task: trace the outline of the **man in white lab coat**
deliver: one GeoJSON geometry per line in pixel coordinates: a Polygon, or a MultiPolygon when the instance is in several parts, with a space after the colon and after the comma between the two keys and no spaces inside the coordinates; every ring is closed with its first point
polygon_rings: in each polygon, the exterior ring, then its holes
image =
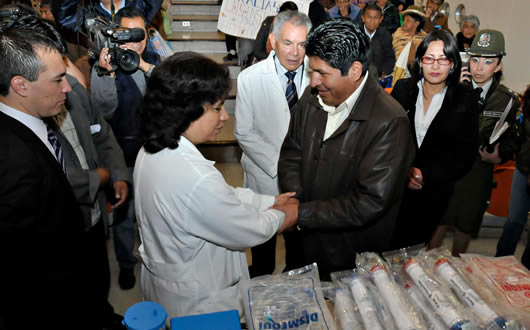
{"type": "MultiPolygon", "coordinates": [[[[311,23],[307,15],[297,11],[286,11],[277,15],[272,26],[272,31],[269,36],[273,50],[265,60],[256,64],[241,72],[238,78],[238,87],[235,114],[236,120],[235,135],[243,151],[241,162],[244,172],[244,186],[262,194],[277,195],[279,191],[277,172],[277,165],[281,146],[288,129],[291,114],[296,108],[295,104],[311,80],[307,70],[308,64],[305,54],[305,44],[307,35],[311,27],[311,23]]],[[[251,277],[273,273],[275,266],[276,237],[274,236],[271,240],[252,249],[253,263],[250,271],[251,277]]],[[[287,267],[289,267],[289,248],[295,239],[293,234],[284,235],[286,241],[287,267]]]]}

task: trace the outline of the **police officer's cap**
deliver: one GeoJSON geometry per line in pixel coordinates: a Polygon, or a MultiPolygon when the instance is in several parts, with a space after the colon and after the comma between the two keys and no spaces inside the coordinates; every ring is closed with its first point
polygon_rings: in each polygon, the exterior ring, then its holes
{"type": "Polygon", "coordinates": [[[495,30],[489,29],[485,29],[477,32],[474,38],[471,46],[468,50],[469,55],[474,56],[489,57],[493,57],[502,56],[506,55],[505,48],[505,41],[502,32],[495,30]]]}

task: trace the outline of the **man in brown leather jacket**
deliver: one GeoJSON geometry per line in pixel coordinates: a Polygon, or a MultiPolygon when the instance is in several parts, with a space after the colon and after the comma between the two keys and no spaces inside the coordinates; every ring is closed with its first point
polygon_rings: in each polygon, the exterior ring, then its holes
{"type": "Polygon", "coordinates": [[[282,147],[278,168],[279,180],[282,191],[295,191],[300,201],[299,212],[298,245],[286,247],[287,268],[290,269],[313,262],[318,262],[321,279],[328,281],[330,272],[355,268],[355,253],[366,251],[382,252],[388,250],[408,171],[414,155],[410,126],[404,109],[380,87],[374,78],[367,71],[370,60],[368,37],[352,22],[344,20],[332,20],[321,25],[309,34],[306,49],[312,74],[311,84],[300,98],[292,115],[289,130],[282,147]]]}

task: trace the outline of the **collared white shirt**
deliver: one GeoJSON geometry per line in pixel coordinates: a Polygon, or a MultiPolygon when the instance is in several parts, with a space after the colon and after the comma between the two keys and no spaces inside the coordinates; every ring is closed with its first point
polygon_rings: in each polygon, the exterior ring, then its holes
{"type": "Polygon", "coordinates": [[[364,27],[364,30],[367,36],[368,35],[370,39],[371,40],[375,34],[377,30],[377,29],[373,31],[374,32],[370,34],[367,30],[365,25],[364,27]]]}
{"type": "Polygon", "coordinates": [[[324,136],[324,141],[328,139],[338,128],[350,114],[366,82],[369,73],[367,69],[363,80],[360,85],[346,100],[337,107],[326,105],[318,94],[317,98],[324,111],[328,112],[328,116],[326,124],[326,128],[324,136]]]}
{"type": "Polygon", "coordinates": [[[15,109],[1,102],[0,103],[0,111],[18,121],[30,129],[44,144],[49,150],[52,154],[55,159],[57,159],[55,152],[51,144],[48,139],[47,127],[43,120],[36,117],[30,115],[26,113],[15,109]]]}
{"type": "Polygon", "coordinates": [[[274,203],[274,196],[261,195],[244,188],[234,188],[228,185],[221,174],[214,166],[214,162],[207,160],[189,140],[181,135],[177,149],[166,148],[154,154],[147,153],[143,148],[139,151],[134,168],[134,192],[136,213],[141,240],[139,251],[142,258],[142,291],[145,298],[161,303],[171,317],[236,309],[243,313],[240,282],[249,278],[245,249],[263,243],[272,237],[283,223],[284,213],[269,207],[274,203]]]}
{"type": "Polygon", "coordinates": [[[416,111],[414,120],[416,133],[416,137],[418,145],[420,148],[422,143],[430,125],[442,106],[445,95],[447,90],[447,86],[444,87],[442,91],[434,95],[429,106],[425,114],[423,100],[423,89],[424,79],[421,79],[418,83],[419,92],[416,103],[416,111]]]}
{"type": "MultiPolygon", "coordinates": [[[[280,62],[277,56],[275,54],[274,59],[277,74],[280,80],[281,85],[283,90],[285,91],[287,87],[288,79],[285,74],[289,71],[283,67],[280,62]]],[[[304,92],[301,88],[302,81],[303,77],[304,63],[304,62],[295,70],[296,74],[294,80],[296,88],[298,99],[304,92]]]]}
{"type": "MultiPolygon", "coordinates": [[[[105,7],[101,1],[100,4],[100,5],[102,9],[110,15],[112,15],[111,11],[106,8],[105,7]]],[[[121,9],[125,6],[125,0],[122,0],[121,4],[119,8],[115,8],[115,13],[121,9]]]]}
{"type": "Polygon", "coordinates": [[[480,97],[481,99],[485,99],[488,92],[493,82],[493,78],[490,78],[490,80],[482,86],[478,86],[472,79],[472,83],[473,89],[480,87],[482,88],[482,93],[481,91],[480,97]]]}

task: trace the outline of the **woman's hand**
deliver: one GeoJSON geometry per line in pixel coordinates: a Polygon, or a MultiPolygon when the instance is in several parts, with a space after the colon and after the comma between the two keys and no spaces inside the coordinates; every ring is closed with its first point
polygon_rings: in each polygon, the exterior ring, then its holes
{"type": "Polygon", "coordinates": [[[276,196],[275,197],[274,205],[282,205],[286,203],[290,198],[295,196],[297,194],[294,192],[288,192],[286,193],[280,194],[276,196]]]}
{"type": "Polygon", "coordinates": [[[417,190],[422,189],[424,183],[422,173],[420,169],[413,167],[409,170],[409,174],[408,178],[409,178],[408,188],[413,190],[417,190]]]}
{"type": "Polygon", "coordinates": [[[499,147],[499,143],[497,143],[496,145],[495,143],[494,151],[491,153],[488,152],[485,146],[481,146],[479,149],[479,154],[481,158],[482,161],[493,164],[500,164],[502,160],[499,155],[498,149],[499,147]]]}
{"type": "Polygon", "coordinates": [[[467,66],[463,66],[461,70],[460,81],[461,83],[466,82],[471,82],[471,74],[468,67],[467,66]]]}

